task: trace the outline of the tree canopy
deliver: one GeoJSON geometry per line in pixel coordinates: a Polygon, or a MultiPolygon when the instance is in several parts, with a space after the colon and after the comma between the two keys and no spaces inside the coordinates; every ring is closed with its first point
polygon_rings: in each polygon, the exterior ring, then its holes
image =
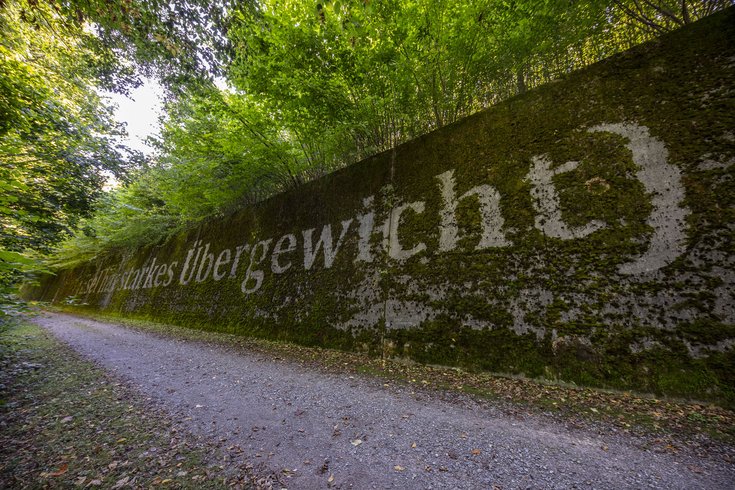
{"type": "Polygon", "coordinates": [[[227,50],[216,27],[222,20],[223,5],[207,7],[207,2],[104,2],[100,1],[70,2],[19,0],[0,3],[0,196],[0,292],[4,292],[23,270],[38,268],[33,255],[48,253],[62,240],[78,229],[80,219],[90,216],[102,194],[104,183],[111,176],[127,184],[142,161],[142,156],[117,143],[125,128],[114,119],[112,109],[99,95],[101,89],[124,93],[140,84],[141,75],[159,74],[173,92],[210,81],[226,56],[227,50]]]}

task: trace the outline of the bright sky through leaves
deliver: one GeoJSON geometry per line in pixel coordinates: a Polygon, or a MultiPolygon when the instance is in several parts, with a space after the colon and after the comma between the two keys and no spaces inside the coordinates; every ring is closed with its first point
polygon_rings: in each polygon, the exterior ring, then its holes
{"type": "Polygon", "coordinates": [[[108,97],[111,102],[117,106],[115,110],[115,119],[126,124],[128,136],[122,143],[147,155],[154,150],[145,144],[145,139],[150,136],[158,136],[160,132],[160,125],[158,119],[162,110],[163,89],[155,80],[145,79],[144,84],[139,88],[132,90],[129,97],[119,94],[104,91],[103,96],[108,97]]]}

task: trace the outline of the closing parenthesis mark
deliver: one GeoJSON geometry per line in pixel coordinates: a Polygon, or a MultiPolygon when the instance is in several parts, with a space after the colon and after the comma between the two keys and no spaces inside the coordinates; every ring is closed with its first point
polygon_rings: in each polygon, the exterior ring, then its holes
{"type": "Polygon", "coordinates": [[[603,124],[589,128],[587,132],[608,132],[620,135],[628,139],[626,146],[632,153],[633,162],[638,166],[636,177],[644,186],[647,194],[651,196],[652,211],[645,222],[654,230],[648,250],[633,261],[621,265],[617,270],[624,274],[637,274],[654,271],[671,263],[686,251],[686,219],[690,211],[683,206],[685,194],[681,179],[681,172],[677,167],[667,162],[668,152],[662,141],[650,135],[647,127],[631,123],[620,123],[616,124],[603,124]]]}

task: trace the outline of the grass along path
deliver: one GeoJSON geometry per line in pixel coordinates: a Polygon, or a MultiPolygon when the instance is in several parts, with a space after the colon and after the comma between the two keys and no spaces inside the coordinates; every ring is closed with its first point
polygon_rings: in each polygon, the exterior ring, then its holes
{"type": "Polygon", "coordinates": [[[72,487],[131,488],[169,487],[174,488],[237,488],[270,487],[269,480],[254,481],[251,470],[238,447],[220,447],[216,441],[197,439],[185,431],[149,401],[77,354],[38,326],[19,320],[0,325],[0,488],[68,488],[72,487]]]}

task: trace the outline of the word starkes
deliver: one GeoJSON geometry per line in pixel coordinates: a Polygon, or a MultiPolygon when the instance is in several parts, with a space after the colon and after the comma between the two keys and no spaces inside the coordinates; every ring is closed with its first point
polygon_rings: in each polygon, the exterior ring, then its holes
{"type": "MultiPolygon", "coordinates": [[[[380,251],[392,261],[402,262],[427,251],[427,243],[415,238],[410,245],[399,240],[399,230],[410,213],[421,215],[427,208],[425,200],[397,204],[380,220],[376,217],[374,195],[363,199],[362,210],[355,216],[343,221],[333,229],[332,224],[302,230],[299,234],[289,233],[219,250],[211,244],[197,240],[188,248],[185,257],[163,263],[154,258],[144,267],[126,269],[123,263],[115,273],[109,269],[99,271],[84,285],[82,293],[108,292],[165,287],[175,283],[181,286],[207,281],[238,280],[242,293],[251,294],[260,289],[268,271],[278,276],[295,267],[302,267],[307,272],[320,263],[325,269],[330,269],[347,241],[356,240],[354,263],[373,263],[380,251]]],[[[635,176],[643,185],[651,201],[651,211],[645,223],[652,229],[647,251],[618,267],[618,273],[629,275],[654,271],[669,264],[685,251],[685,226],[688,210],[683,206],[684,192],[679,169],[667,162],[668,152],[662,141],[650,135],[646,127],[630,123],[597,125],[586,130],[591,133],[609,132],[624,137],[637,169],[635,176]]],[[[474,248],[480,250],[514,246],[505,234],[505,225],[498,191],[490,185],[480,184],[467,190],[458,190],[452,169],[435,176],[440,203],[437,253],[454,251],[462,238],[457,216],[459,204],[469,198],[479,206],[480,236],[474,248]]],[[[527,179],[531,186],[531,198],[536,215],[534,227],[549,237],[562,240],[582,239],[606,227],[605,223],[594,220],[583,226],[570,226],[563,220],[559,195],[552,179],[557,175],[575,170],[580,162],[570,161],[554,167],[546,154],[532,157],[527,179]]]]}

